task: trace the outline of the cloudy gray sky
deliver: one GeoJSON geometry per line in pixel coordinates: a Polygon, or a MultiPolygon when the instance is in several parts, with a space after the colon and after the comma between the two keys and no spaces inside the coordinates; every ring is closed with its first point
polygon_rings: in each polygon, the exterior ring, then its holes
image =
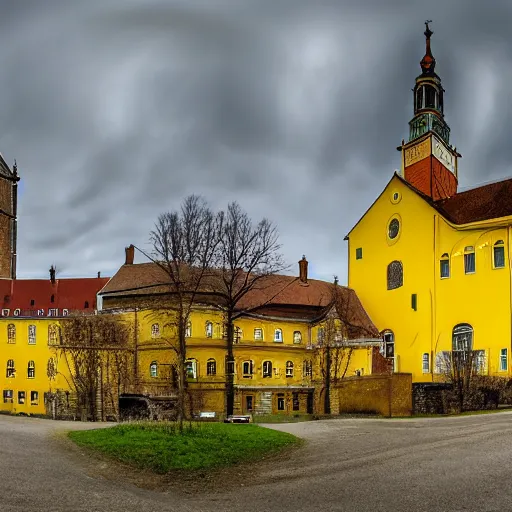
{"type": "Polygon", "coordinates": [[[284,254],[294,270],[302,253],[307,255],[313,277],[346,281],[346,243],[342,239],[382,189],[400,163],[396,147],[407,134],[407,124],[412,115],[412,89],[424,51],[424,19],[433,19],[432,49],[445,90],[445,115],[452,130],[451,141],[464,156],[459,165],[461,188],[511,175],[512,65],[512,1],[432,0],[260,0],[79,0],[10,2],[3,0],[0,19],[0,150],[10,164],[16,157],[21,178],[19,216],[19,277],[44,277],[53,262],[62,276],[112,275],[124,260],[124,246],[132,243],[149,249],[148,236],[159,213],[176,207],[190,192],[204,195],[215,209],[235,199],[256,219],[267,216],[278,225],[284,254]]]}

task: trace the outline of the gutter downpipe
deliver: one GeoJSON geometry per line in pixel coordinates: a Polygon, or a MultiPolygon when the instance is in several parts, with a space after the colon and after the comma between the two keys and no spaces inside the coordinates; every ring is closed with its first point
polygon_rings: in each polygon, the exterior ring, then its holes
{"type": "Polygon", "coordinates": [[[511,341],[509,346],[509,350],[507,356],[507,375],[509,375],[508,361],[510,356],[509,355],[512,350],[512,273],[511,258],[512,240],[511,236],[512,230],[512,225],[507,226],[507,243],[508,247],[509,269],[509,305],[510,311],[511,333],[511,341]]]}

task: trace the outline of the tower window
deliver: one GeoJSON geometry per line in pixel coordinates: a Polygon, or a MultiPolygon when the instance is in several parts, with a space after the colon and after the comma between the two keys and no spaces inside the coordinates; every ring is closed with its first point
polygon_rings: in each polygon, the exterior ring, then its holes
{"type": "Polygon", "coordinates": [[[437,102],[436,95],[437,97],[437,92],[434,87],[428,85],[426,86],[425,87],[425,108],[437,108],[437,102]]]}
{"type": "Polygon", "coordinates": [[[450,268],[449,257],[448,253],[444,253],[441,257],[440,264],[440,277],[442,278],[446,278],[450,277],[450,268]]]}
{"type": "Polygon", "coordinates": [[[416,110],[419,110],[423,108],[423,87],[418,87],[417,91],[416,92],[416,110]]]}
{"type": "Polygon", "coordinates": [[[473,246],[466,246],[464,252],[464,262],[465,274],[470,274],[475,273],[475,251],[473,246]]]}
{"type": "Polygon", "coordinates": [[[498,240],[495,244],[493,248],[493,252],[494,268],[504,268],[505,266],[505,249],[503,240],[498,240]]]}

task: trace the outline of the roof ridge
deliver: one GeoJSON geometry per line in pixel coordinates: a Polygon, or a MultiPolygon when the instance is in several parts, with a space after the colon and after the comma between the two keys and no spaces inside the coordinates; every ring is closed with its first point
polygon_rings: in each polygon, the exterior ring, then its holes
{"type": "Polygon", "coordinates": [[[512,181],[512,177],[508,177],[503,179],[503,178],[480,183],[473,186],[467,187],[463,187],[463,190],[454,195],[458,195],[473,191],[490,185],[507,182],[508,181],[512,181]]]}

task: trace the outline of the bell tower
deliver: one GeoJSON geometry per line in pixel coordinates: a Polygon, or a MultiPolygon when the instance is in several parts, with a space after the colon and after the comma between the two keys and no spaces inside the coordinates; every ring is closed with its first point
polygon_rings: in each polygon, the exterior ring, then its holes
{"type": "Polygon", "coordinates": [[[16,260],[17,256],[16,252],[17,234],[17,186],[19,179],[16,162],[11,170],[0,154],[0,279],[16,279],[16,260]]]}
{"type": "Polygon", "coordinates": [[[462,156],[449,144],[450,129],[444,119],[444,91],[440,78],[435,72],[436,61],[431,50],[431,37],[433,33],[428,24],[432,22],[427,20],[424,34],[426,38],[426,52],[420,63],[422,73],[418,76],[413,90],[414,104],[414,116],[409,123],[409,140],[397,148],[402,154],[402,176],[414,187],[435,200],[444,199],[457,194],[458,176],[457,158],[462,156]]]}

